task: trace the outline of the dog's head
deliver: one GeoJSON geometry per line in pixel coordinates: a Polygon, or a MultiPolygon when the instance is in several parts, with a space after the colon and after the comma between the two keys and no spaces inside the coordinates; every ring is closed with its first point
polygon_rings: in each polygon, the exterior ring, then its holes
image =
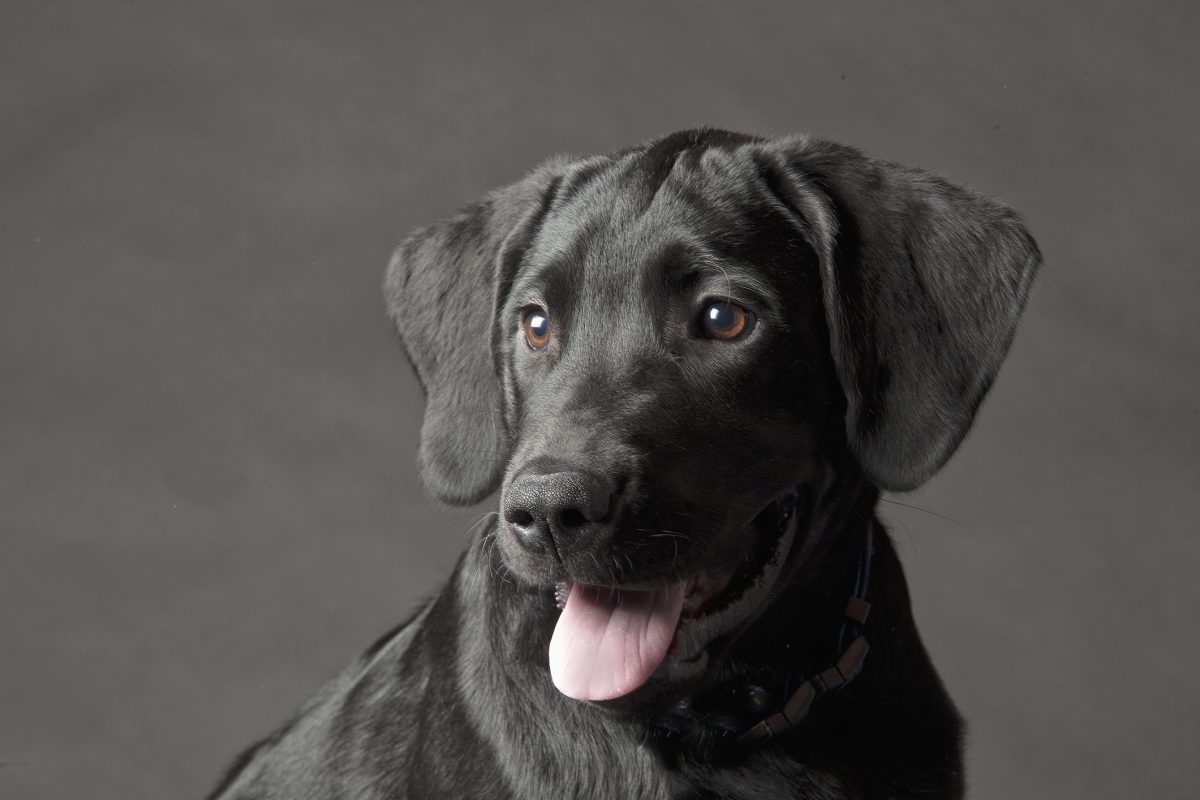
{"type": "Polygon", "coordinates": [[[472,503],[501,488],[498,551],[510,573],[527,588],[557,587],[565,607],[551,642],[549,663],[556,685],[571,697],[600,701],[700,679],[711,666],[709,644],[744,627],[770,602],[795,539],[797,495],[847,452],[868,480],[882,489],[912,490],[939,469],[964,437],[1008,347],[1040,256],[1032,239],[1009,209],[922,172],[867,158],[854,149],[812,138],[765,139],[712,130],[688,131],[603,157],[552,159],[516,184],[491,194],[444,223],[417,231],[398,249],[385,278],[388,305],[428,399],[418,462],[433,495],[450,504],[472,503]]]}

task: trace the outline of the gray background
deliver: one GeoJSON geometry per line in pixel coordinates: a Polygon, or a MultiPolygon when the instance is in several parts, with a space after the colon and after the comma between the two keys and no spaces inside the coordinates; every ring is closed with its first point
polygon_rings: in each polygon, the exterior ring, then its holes
{"type": "Polygon", "coordinates": [[[919,622],[942,673],[970,722],[970,782],[975,798],[1195,798],[1200,782],[1200,692],[1196,691],[1200,349],[1196,325],[1197,3],[1015,2],[992,4],[721,3],[600,5],[217,2],[7,2],[0,15],[0,798],[160,798],[201,796],[236,751],[266,731],[444,578],[468,533],[470,511],[432,509],[412,468],[422,400],[383,316],[378,283],[388,251],[402,236],[559,151],[600,152],[701,122],[761,133],[822,132],[1000,196],[1023,212],[1047,260],[1010,358],[965,447],[933,483],[885,507],[909,570],[919,622]]]}

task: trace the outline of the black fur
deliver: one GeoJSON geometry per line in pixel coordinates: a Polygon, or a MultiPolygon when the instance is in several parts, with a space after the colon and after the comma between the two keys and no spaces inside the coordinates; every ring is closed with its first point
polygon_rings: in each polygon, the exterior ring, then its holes
{"type": "Polygon", "coordinates": [[[899,559],[874,514],[880,489],[910,490],[939,469],[962,439],[1005,354],[1040,257],[1035,244],[1008,208],[918,171],[867,158],[851,148],[808,137],[771,139],[695,129],[606,156],[552,159],[519,182],[412,236],[398,249],[384,281],[388,306],[428,400],[418,460],[429,491],[448,504],[472,503],[499,489],[502,515],[474,539],[443,591],[331,683],[282,730],[243,755],[211,798],[569,797],[574,798],[954,798],[963,795],[961,723],[919,639],[899,559]],[[557,580],[609,585],[685,579],[688,575],[768,559],[759,526],[784,495],[800,504],[773,573],[747,588],[734,618],[714,617],[696,660],[683,665],[671,656],[644,686],[615,701],[579,702],[558,694],[549,677],[546,652],[558,614],[552,591],[557,580]],[[835,660],[834,637],[868,531],[875,540],[866,664],[854,682],[821,698],[800,727],[764,743],[740,749],[719,737],[671,738],[653,724],[679,702],[696,702],[762,677],[812,675],[835,660]],[[602,491],[606,497],[567,530],[548,526],[521,540],[513,515],[533,487],[572,474],[571,492],[602,491]],[[732,299],[757,314],[758,326],[738,342],[719,342],[699,336],[697,311],[712,299],[732,299]],[[544,351],[527,348],[518,322],[531,303],[548,310],[553,336],[544,351]]]}

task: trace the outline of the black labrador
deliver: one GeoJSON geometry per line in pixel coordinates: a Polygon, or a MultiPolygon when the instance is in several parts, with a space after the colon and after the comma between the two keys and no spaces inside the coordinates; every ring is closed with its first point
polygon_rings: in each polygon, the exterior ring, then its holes
{"type": "Polygon", "coordinates": [[[385,273],[386,302],[427,398],[418,463],[431,494],[449,504],[473,504],[500,488],[499,512],[464,553],[444,590],[329,684],[288,723],[240,757],[212,798],[960,798],[963,787],[960,719],[921,643],[896,549],[874,514],[881,490],[913,490],[937,471],[961,442],[1009,346],[1040,257],[1035,243],[1011,209],[918,170],[868,158],[855,149],[807,136],[773,139],[707,129],[682,132],[606,156],[551,159],[524,178],[405,240],[385,273]]]}

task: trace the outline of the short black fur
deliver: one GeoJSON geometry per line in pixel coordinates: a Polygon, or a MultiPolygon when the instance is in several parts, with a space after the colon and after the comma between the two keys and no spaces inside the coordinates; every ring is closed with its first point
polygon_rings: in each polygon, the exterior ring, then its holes
{"type": "Polygon", "coordinates": [[[522,180],[409,237],[396,252],[384,282],[388,307],[427,399],[418,461],[428,489],[441,502],[465,505],[500,490],[498,515],[473,540],[444,589],[311,699],[287,726],[244,753],[211,798],[772,798],[959,798],[964,792],[961,722],[919,638],[899,557],[874,512],[881,490],[912,489],[937,472],[962,440],[1005,354],[1041,256],[1015,214],[997,202],[832,142],[808,137],[773,139],[699,128],[599,157],[551,159],[522,180]],[[573,701],[554,688],[547,662],[560,583],[642,587],[712,574],[755,576],[725,616],[700,613],[707,639],[682,623],[675,643],[696,656],[669,655],[645,683],[612,700],[573,701]],[[737,749],[722,735],[671,736],[654,723],[682,703],[703,707],[718,692],[818,672],[836,657],[833,643],[868,535],[873,538],[867,661],[854,681],[821,697],[801,726],[768,741],[737,749]],[[697,334],[696,314],[714,298],[750,308],[757,324],[738,341],[717,342],[697,334]],[[774,545],[753,526],[782,498],[794,498],[796,513],[774,545]],[[519,320],[533,306],[548,315],[553,336],[545,348],[528,347],[519,320]]]}

